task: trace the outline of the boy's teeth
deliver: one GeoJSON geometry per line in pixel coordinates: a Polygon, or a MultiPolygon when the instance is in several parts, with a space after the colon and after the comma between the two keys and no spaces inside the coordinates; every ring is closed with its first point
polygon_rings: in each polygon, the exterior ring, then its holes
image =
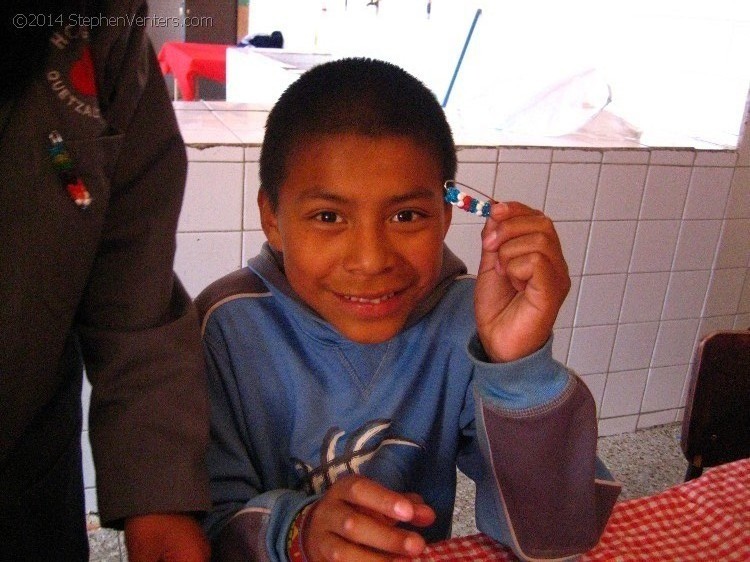
{"type": "Polygon", "coordinates": [[[359,297],[351,296],[345,296],[346,299],[352,302],[364,303],[371,304],[378,304],[394,296],[393,292],[374,299],[368,299],[359,297]]]}

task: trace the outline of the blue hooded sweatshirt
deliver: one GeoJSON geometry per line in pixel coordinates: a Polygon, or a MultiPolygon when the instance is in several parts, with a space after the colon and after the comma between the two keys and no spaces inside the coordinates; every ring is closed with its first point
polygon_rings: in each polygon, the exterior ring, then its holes
{"type": "Polygon", "coordinates": [[[589,550],[598,541],[620,488],[596,457],[596,419],[594,402],[585,384],[551,356],[551,339],[542,349],[515,362],[490,364],[477,338],[473,309],[474,277],[467,275],[464,265],[445,247],[441,280],[431,294],[413,312],[401,333],[380,344],[360,344],[348,340],[298,298],[284,275],[282,256],[267,246],[242,269],[212,284],[196,299],[202,320],[212,412],[211,441],[208,459],[213,507],[204,524],[213,543],[215,559],[287,560],[287,536],[296,515],[341,476],[356,473],[372,479],[394,491],[419,493],[438,515],[433,526],[418,530],[428,542],[449,538],[455,497],[457,467],[477,483],[476,517],[478,529],[509,546],[523,559],[563,559],[589,550]]]}

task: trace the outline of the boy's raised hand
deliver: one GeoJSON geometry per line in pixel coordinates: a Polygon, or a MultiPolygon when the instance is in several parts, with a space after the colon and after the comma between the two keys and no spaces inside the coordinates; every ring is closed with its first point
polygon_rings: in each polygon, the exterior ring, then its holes
{"type": "Polygon", "coordinates": [[[416,494],[403,494],[392,491],[372,480],[358,475],[352,475],[338,479],[314,505],[306,523],[302,537],[304,550],[308,559],[313,562],[332,560],[382,561],[413,557],[421,553],[425,546],[425,541],[418,533],[396,527],[401,522],[422,528],[431,525],[435,519],[435,512],[416,494]]]}
{"type": "Polygon", "coordinates": [[[554,321],[570,287],[570,280],[559,240],[551,220],[541,212],[517,202],[493,204],[482,234],[482,251],[475,292],[475,312],[479,338],[489,358],[494,362],[506,362],[522,358],[540,349],[551,335],[554,321]]]}

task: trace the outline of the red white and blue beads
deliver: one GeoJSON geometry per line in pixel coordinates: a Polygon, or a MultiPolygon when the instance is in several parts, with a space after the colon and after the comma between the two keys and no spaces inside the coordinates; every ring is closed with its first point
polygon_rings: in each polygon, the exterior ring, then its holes
{"type": "Polygon", "coordinates": [[[490,213],[490,209],[492,201],[482,201],[460,190],[457,186],[460,186],[472,189],[453,180],[447,180],[444,185],[445,196],[444,194],[445,201],[472,214],[483,217],[488,217],[490,213]]]}
{"type": "Polygon", "coordinates": [[[62,136],[56,131],[52,131],[49,135],[50,146],[48,149],[52,164],[69,196],[78,207],[83,210],[87,209],[92,202],[92,198],[84,183],[75,171],[73,160],[65,148],[62,136]]]}

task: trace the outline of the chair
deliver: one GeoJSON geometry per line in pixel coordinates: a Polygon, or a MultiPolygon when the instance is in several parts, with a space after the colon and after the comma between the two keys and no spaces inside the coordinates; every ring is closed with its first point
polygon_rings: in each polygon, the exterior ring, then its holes
{"type": "Polygon", "coordinates": [[[750,331],[725,331],[714,332],[704,337],[698,345],[692,371],[685,415],[682,425],[681,448],[689,464],[685,477],[685,482],[701,475],[704,467],[710,467],[745,458],[750,457],[750,331]]]}

